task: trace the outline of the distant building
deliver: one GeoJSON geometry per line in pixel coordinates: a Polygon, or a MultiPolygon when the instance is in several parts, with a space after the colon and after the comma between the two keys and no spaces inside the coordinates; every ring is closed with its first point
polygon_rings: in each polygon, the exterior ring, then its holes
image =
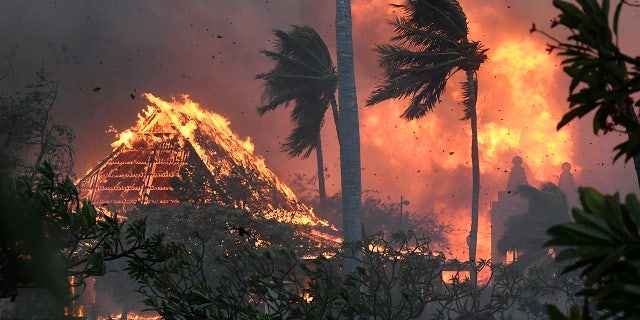
{"type": "MultiPolygon", "coordinates": [[[[512,216],[522,214],[526,212],[528,204],[525,198],[517,194],[517,187],[521,185],[528,185],[526,174],[522,165],[523,161],[521,157],[515,156],[512,161],[513,165],[510,172],[506,189],[498,192],[498,200],[491,202],[490,214],[491,224],[491,259],[493,264],[507,264],[513,262],[517,257],[518,253],[514,251],[505,252],[498,249],[497,243],[502,237],[505,231],[505,222],[512,216]]],[[[562,172],[558,181],[558,186],[565,194],[570,207],[577,206],[579,203],[577,189],[571,169],[571,165],[566,161],[562,166],[562,172]]]]}
{"type": "Polygon", "coordinates": [[[525,212],[527,205],[526,199],[516,193],[517,186],[522,185],[528,185],[527,179],[524,168],[522,166],[523,159],[516,155],[512,160],[513,166],[510,172],[506,189],[498,192],[498,200],[491,202],[490,212],[491,226],[491,260],[493,264],[507,263],[513,260],[513,256],[507,259],[507,252],[501,252],[497,247],[497,243],[504,233],[505,223],[509,217],[520,214],[525,212]]]}

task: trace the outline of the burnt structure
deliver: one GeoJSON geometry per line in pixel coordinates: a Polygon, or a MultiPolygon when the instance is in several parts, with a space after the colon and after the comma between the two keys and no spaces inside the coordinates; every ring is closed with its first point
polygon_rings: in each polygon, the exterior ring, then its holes
{"type": "MultiPolygon", "coordinates": [[[[179,176],[180,169],[186,166],[193,166],[201,169],[205,166],[200,160],[191,144],[182,137],[159,132],[146,134],[128,146],[123,144],[118,147],[83,178],[79,182],[79,187],[87,199],[96,204],[109,204],[121,211],[127,211],[132,208],[138,203],[146,204],[152,202],[164,204],[174,204],[179,202],[172,190],[170,180],[179,176]]],[[[210,174],[206,179],[212,180],[210,174]]]]}
{"type": "Polygon", "coordinates": [[[217,114],[200,109],[198,105],[184,97],[185,102],[166,102],[148,93],[147,98],[152,104],[139,117],[137,125],[121,133],[120,140],[112,144],[114,150],[77,183],[83,196],[97,206],[107,206],[112,210],[126,212],[138,204],[156,203],[170,205],[185,201],[201,203],[218,203],[246,209],[254,213],[276,218],[294,223],[300,223],[327,227],[328,223],[317,218],[309,208],[300,202],[289,188],[278,180],[275,174],[266,167],[263,159],[253,154],[253,146],[249,140],[242,140],[230,130],[228,120],[217,114]],[[175,189],[176,184],[181,184],[182,189],[175,189]]]}

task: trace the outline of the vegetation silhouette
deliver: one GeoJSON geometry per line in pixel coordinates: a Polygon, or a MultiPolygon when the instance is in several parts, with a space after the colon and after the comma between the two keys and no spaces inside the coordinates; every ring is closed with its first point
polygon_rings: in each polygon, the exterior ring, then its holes
{"type": "Polygon", "coordinates": [[[404,4],[394,5],[403,15],[392,21],[396,35],[391,39],[398,44],[377,45],[376,49],[380,56],[380,66],[384,71],[384,78],[367,99],[367,105],[371,106],[390,99],[410,98],[409,105],[401,116],[409,120],[423,117],[435,107],[446,87],[447,82],[453,74],[463,70],[467,79],[462,83],[464,115],[461,120],[470,120],[472,132],[471,150],[472,166],[472,196],[470,232],[467,241],[469,248],[469,259],[473,267],[475,263],[478,232],[478,215],[480,176],[479,165],[476,105],[478,85],[477,72],[487,58],[485,49],[480,42],[468,40],[469,29],[465,13],[457,0],[438,0],[434,1],[414,0],[406,0],[404,4]]]}
{"type": "Polygon", "coordinates": [[[321,131],[326,111],[331,107],[337,131],[338,127],[338,108],[335,96],[335,92],[337,88],[337,73],[326,44],[314,29],[308,26],[297,26],[293,25],[290,32],[279,30],[273,31],[276,36],[275,51],[264,50],[261,52],[276,63],[275,67],[269,72],[259,74],[255,77],[264,81],[264,89],[263,98],[267,103],[257,109],[260,116],[281,106],[286,107],[293,104],[290,114],[291,119],[295,125],[282,148],[289,156],[307,158],[315,149],[317,160],[317,174],[319,195],[322,205],[326,199],[325,174],[322,150],[321,131]]]}

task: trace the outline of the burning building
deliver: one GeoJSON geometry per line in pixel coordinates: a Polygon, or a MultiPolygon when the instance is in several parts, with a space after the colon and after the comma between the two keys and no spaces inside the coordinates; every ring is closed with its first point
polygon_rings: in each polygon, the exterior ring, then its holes
{"type": "MultiPolygon", "coordinates": [[[[242,140],[229,129],[229,120],[218,114],[203,110],[186,96],[180,101],[168,102],[148,93],[144,96],[152,103],[138,117],[137,125],[118,134],[118,140],[112,143],[113,151],[79,181],[78,186],[84,197],[95,204],[107,206],[111,209],[123,212],[130,210],[137,204],[156,203],[170,205],[185,201],[200,203],[218,203],[248,210],[257,214],[296,224],[303,224],[324,229],[336,230],[326,222],[316,217],[311,209],[299,201],[290,188],[281,182],[265,164],[264,159],[253,154],[254,147],[249,139],[242,140]]],[[[319,231],[318,235],[327,235],[319,231]]]]}

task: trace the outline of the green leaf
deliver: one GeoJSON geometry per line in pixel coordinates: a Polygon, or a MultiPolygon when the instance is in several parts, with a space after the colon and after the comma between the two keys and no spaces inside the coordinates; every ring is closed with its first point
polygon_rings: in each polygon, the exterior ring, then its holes
{"type": "Polygon", "coordinates": [[[588,106],[579,106],[574,108],[573,108],[563,116],[561,120],[558,124],[557,126],[557,130],[559,130],[574,119],[575,117],[581,118],[595,108],[595,105],[594,107],[588,106]]]}
{"type": "Polygon", "coordinates": [[[606,214],[604,202],[604,196],[595,189],[588,187],[583,187],[579,189],[580,199],[582,205],[585,211],[590,212],[596,214],[600,216],[605,216],[606,214]]]}
{"type": "Polygon", "coordinates": [[[95,253],[89,254],[87,257],[87,261],[91,266],[94,271],[98,274],[102,274],[106,271],[106,267],[104,261],[104,256],[102,252],[97,252],[95,253]]]}
{"type": "Polygon", "coordinates": [[[615,234],[615,238],[620,240],[620,242],[625,242],[630,239],[633,239],[634,235],[627,227],[626,223],[625,223],[622,210],[620,206],[620,202],[617,196],[607,196],[605,199],[607,207],[607,219],[612,230],[615,234]]]}
{"type": "Polygon", "coordinates": [[[573,26],[578,24],[580,20],[579,20],[583,15],[581,11],[575,6],[567,2],[560,0],[554,0],[553,5],[561,11],[561,23],[569,27],[573,27],[573,26]]]}
{"type": "Polygon", "coordinates": [[[623,290],[636,295],[640,295],[640,285],[634,284],[628,284],[623,286],[623,290]]]}
{"type": "Polygon", "coordinates": [[[591,213],[586,213],[580,210],[574,209],[573,214],[574,219],[576,223],[584,225],[593,228],[597,230],[597,232],[602,232],[609,240],[616,235],[613,232],[609,227],[606,221],[602,217],[595,215],[591,213]]]}
{"type": "Polygon", "coordinates": [[[628,140],[616,146],[613,150],[620,150],[613,159],[616,160],[622,155],[626,155],[625,162],[629,160],[640,151],[640,129],[634,129],[629,136],[628,140]]]}
{"type": "Polygon", "coordinates": [[[548,314],[550,320],[569,320],[569,318],[564,315],[556,306],[552,305],[548,304],[550,305],[546,305],[547,314],[548,314]]]}
{"type": "Polygon", "coordinates": [[[613,239],[611,239],[610,235],[603,233],[598,230],[585,225],[579,224],[565,224],[564,226],[567,230],[574,231],[572,234],[572,238],[566,239],[568,243],[560,244],[555,245],[587,244],[588,243],[593,244],[597,244],[603,241],[610,243],[614,243],[613,239]]]}
{"type": "Polygon", "coordinates": [[[629,194],[626,198],[626,204],[628,211],[628,213],[632,221],[638,226],[640,226],[640,202],[637,197],[633,194],[629,194]]]}

